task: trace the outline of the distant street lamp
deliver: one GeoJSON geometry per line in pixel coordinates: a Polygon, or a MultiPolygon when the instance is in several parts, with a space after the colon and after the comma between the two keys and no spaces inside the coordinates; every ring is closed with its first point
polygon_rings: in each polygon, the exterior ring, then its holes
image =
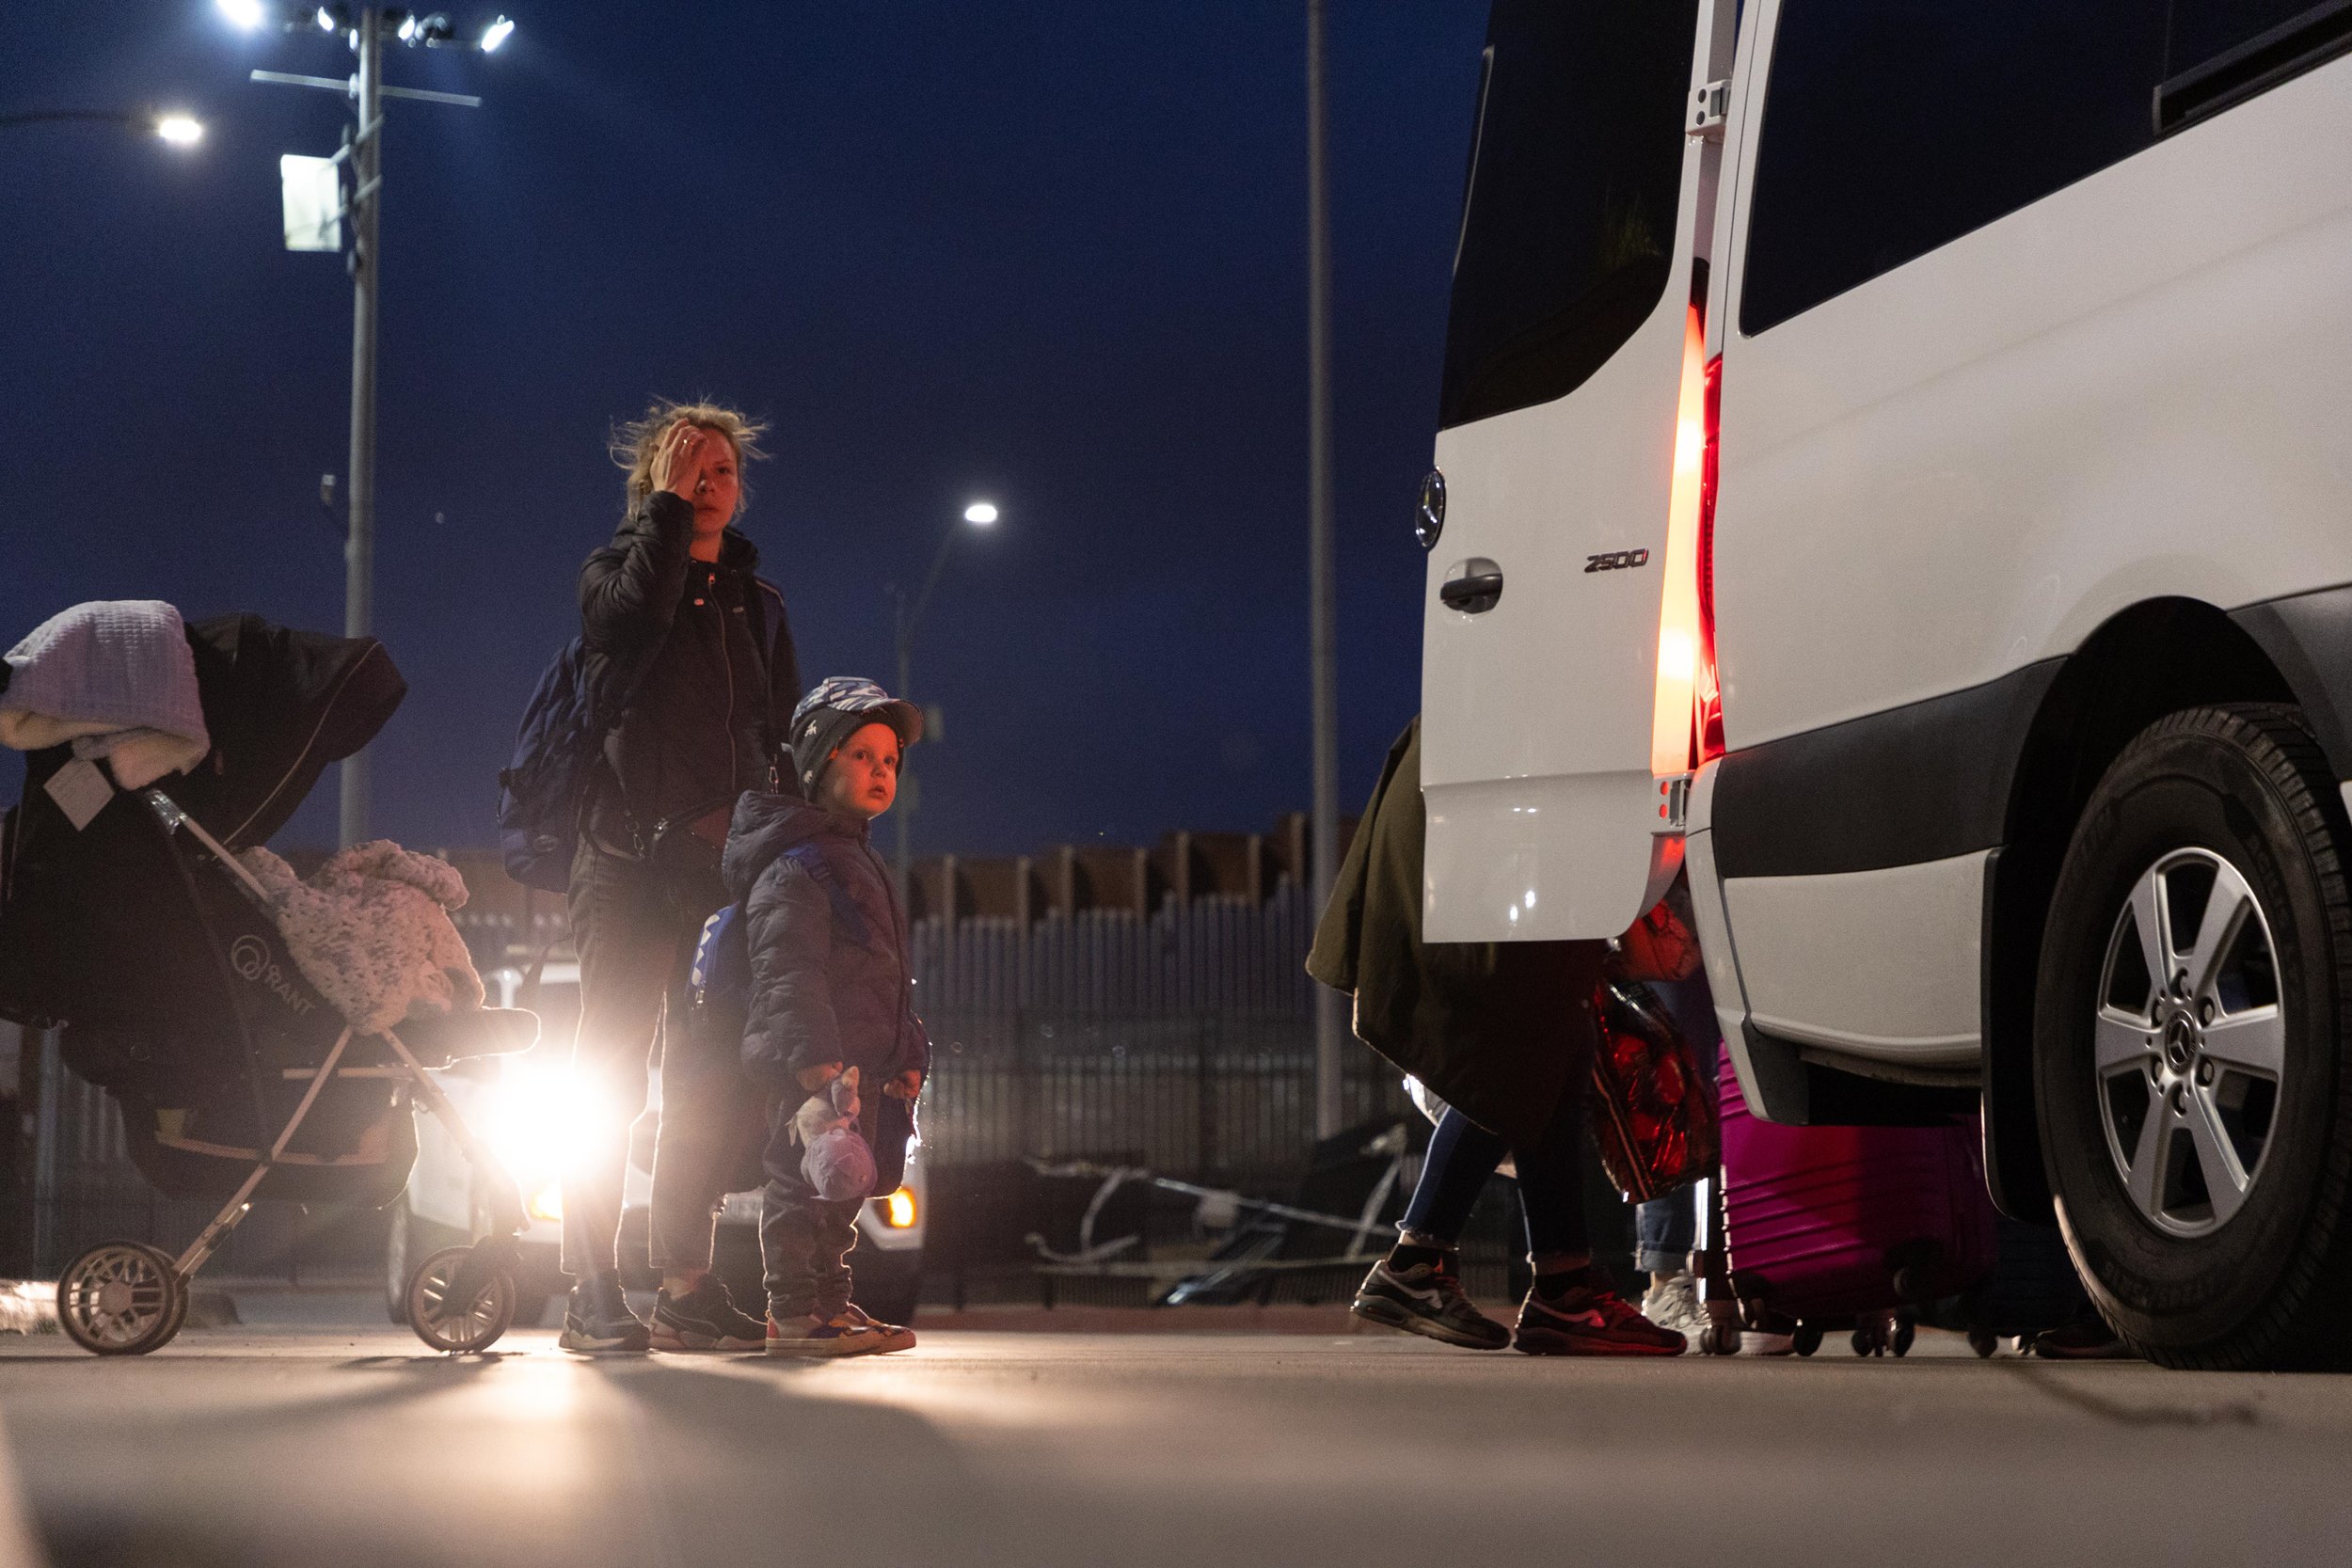
{"type": "MultiPolygon", "coordinates": [[[[959,531],[956,523],[951,521],[944,531],[928,575],[910,610],[903,589],[896,589],[898,686],[895,696],[913,702],[911,668],[912,649],[916,628],[943,576],[959,531]]],[[[895,870],[904,896],[910,860],[910,816],[914,803],[908,802],[895,814],[895,870]]],[[[999,518],[999,509],[992,502],[977,500],[966,506],[960,521],[975,529],[993,528],[999,518]]],[[[906,777],[902,759],[901,778],[906,777]]]]}
{"type": "Polygon", "coordinates": [[[0,127],[39,123],[72,121],[111,123],[156,136],[171,146],[185,149],[202,140],[204,124],[187,114],[174,111],[51,110],[0,114],[0,127]]]}
{"type": "MultiPolygon", "coordinates": [[[[355,638],[372,633],[376,360],[383,101],[397,98],[478,108],[480,98],[382,85],[382,56],[387,44],[469,47],[495,53],[512,38],[516,24],[502,13],[462,35],[447,14],[373,6],[288,4],[283,0],[216,0],[220,12],[231,25],[249,32],[273,24],[288,33],[311,29],[342,37],[357,57],[357,71],[346,79],[252,71],[253,81],[332,90],[352,100],[356,119],[333,162],[342,168],[342,212],[335,216],[349,218],[346,260],[355,288],[350,455],[347,492],[345,634],[355,638]]],[[[340,840],[345,847],[369,837],[369,774],[365,749],[342,763],[340,840]]]]}

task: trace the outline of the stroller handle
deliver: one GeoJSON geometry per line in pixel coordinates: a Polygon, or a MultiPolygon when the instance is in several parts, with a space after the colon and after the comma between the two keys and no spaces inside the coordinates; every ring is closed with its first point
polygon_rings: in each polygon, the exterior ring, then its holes
{"type": "Polygon", "coordinates": [[[159,789],[140,791],[140,798],[163,824],[167,832],[184,829],[228,870],[255,902],[264,908],[268,905],[267,893],[259,880],[215,838],[197,820],[159,789]]]}

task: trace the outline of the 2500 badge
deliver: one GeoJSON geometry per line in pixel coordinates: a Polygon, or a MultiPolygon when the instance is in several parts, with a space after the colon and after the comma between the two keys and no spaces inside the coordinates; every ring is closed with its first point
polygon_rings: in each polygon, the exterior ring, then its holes
{"type": "Polygon", "coordinates": [[[1648,562],[1650,552],[1645,548],[1588,555],[1584,573],[1589,574],[1598,572],[1641,567],[1648,562]]]}

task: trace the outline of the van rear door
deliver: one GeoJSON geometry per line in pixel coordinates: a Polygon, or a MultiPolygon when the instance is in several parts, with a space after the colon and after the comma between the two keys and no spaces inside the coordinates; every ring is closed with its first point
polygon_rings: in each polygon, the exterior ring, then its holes
{"type": "Polygon", "coordinates": [[[1453,284],[1437,455],[1443,519],[1430,555],[1424,626],[1422,779],[1427,815],[1426,936],[1435,942],[1613,937],[1641,913],[1645,894],[1679,863],[1678,815],[1693,642],[1695,528],[1670,531],[1670,501],[1695,516],[1700,340],[1692,293],[1704,175],[1712,178],[1712,147],[1688,134],[1695,92],[1728,67],[1730,0],[1719,29],[1710,0],[1494,0],[1453,284]]]}

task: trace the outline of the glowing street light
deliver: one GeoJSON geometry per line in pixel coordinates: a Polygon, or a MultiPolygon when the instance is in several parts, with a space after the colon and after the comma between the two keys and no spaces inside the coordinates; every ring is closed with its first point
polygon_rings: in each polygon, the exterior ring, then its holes
{"type": "Polygon", "coordinates": [[[219,10],[230,24],[244,31],[258,30],[268,19],[268,11],[262,0],[217,0],[219,10]]]}
{"type": "Polygon", "coordinates": [[[516,24],[501,14],[485,28],[481,37],[479,46],[485,53],[493,53],[500,49],[513,34],[516,24]]]}
{"type": "Polygon", "coordinates": [[[181,112],[99,110],[43,110],[0,115],[0,127],[54,122],[94,122],[126,126],[145,134],[151,134],[175,147],[184,149],[196,145],[205,133],[202,123],[191,116],[181,112]]]}
{"type": "MultiPolygon", "coordinates": [[[[912,648],[916,628],[941,579],[959,531],[956,523],[951,521],[945,531],[927,577],[911,610],[903,589],[892,588],[896,598],[898,688],[894,695],[910,702],[912,648]]],[[[902,800],[896,814],[896,870],[903,898],[910,858],[910,817],[918,801],[911,797],[902,800]]],[[[993,528],[1000,516],[998,507],[991,501],[974,500],[961,513],[962,523],[982,530],[993,528]]],[[[908,775],[903,758],[900,770],[902,780],[908,775]]]]}

